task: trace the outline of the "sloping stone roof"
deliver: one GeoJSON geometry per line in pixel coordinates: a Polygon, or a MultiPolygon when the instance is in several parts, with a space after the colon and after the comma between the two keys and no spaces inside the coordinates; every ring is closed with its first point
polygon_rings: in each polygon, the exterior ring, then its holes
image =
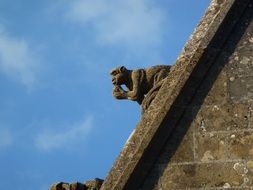
{"type": "MultiPolygon", "coordinates": [[[[186,107],[190,104],[192,99],[195,94],[197,89],[220,54],[231,54],[234,49],[224,49],[224,46],[241,16],[252,1],[250,0],[213,0],[202,19],[190,37],[173,67],[171,72],[148,109],[142,116],[140,121],[119,155],[104,182],[100,190],[135,190],[140,186],[156,160],[169,137],[173,132],[183,113],[187,111],[186,107]]],[[[218,75],[219,70],[217,70],[213,75],[218,75]]]]}

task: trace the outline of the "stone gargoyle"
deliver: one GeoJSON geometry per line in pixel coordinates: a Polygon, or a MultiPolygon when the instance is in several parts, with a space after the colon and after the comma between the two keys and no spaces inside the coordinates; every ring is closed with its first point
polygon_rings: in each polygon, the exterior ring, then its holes
{"type": "Polygon", "coordinates": [[[70,183],[60,182],[52,185],[50,189],[51,190],[99,190],[102,185],[103,181],[103,180],[97,178],[93,180],[87,181],[83,184],[84,183],[75,182],[77,183],[70,183]]]}
{"type": "Polygon", "coordinates": [[[114,68],[110,73],[112,77],[112,82],[114,86],[113,89],[113,96],[117,99],[127,99],[131,100],[136,101],[141,105],[143,113],[146,110],[156,95],[162,84],[164,80],[168,75],[172,66],[166,65],[158,65],[147,68],[143,69],[129,70],[126,67],[122,66],[114,68]],[[122,85],[125,85],[126,89],[123,88],[122,85]]]}

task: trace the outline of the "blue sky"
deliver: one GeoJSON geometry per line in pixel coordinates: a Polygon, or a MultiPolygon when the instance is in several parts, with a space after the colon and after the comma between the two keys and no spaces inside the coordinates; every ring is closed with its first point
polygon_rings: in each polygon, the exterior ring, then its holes
{"type": "Polygon", "coordinates": [[[186,0],[71,0],[37,1],[31,0],[0,0],[0,156],[0,179],[1,189],[10,190],[46,190],[55,181],[83,181],[97,177],[105,178],[118,154],[140,117],[140,108],[136,102],[115,100],[112,96],[112,86],[109,72],[114,66],[124,65],[130,69],[160,64],[173,64],[183,46],[211,0],[190,1],[186,0]]]}

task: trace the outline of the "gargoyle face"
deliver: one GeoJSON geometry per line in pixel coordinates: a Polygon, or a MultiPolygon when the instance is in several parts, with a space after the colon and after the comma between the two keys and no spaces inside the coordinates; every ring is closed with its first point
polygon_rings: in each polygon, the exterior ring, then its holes
{"type": "Polygon", "coordinates": [[[128,69],[127,71],[126,67],[122,66],[118,67],[117,67],[111,70],[110,74],[112,77],[112,82],[114,86],[119,86],[123,84],[126,84],[128,80],[128,69]]]}
{"type": "Polygon", "coordinates": [[[124,73],[117,73],[116,75],[112,75],[112,81],[113,85],[120,85],[124,84],[126,79],[125,80],[125,76],[124,73]]]}

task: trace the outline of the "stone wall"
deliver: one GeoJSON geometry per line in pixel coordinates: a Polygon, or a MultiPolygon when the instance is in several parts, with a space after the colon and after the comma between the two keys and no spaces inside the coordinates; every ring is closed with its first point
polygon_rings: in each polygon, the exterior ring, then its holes
{"type": "Polygon", "coordinates": [[[201,189],[253,189],[253,23],[252,18],[253,12],[252,3],[245,11],[222,48],[222,50],[217,57],[214,64],[209,70],[198,88],[196,93],[170,137],[145,181],[140,189],[144,190],[201,189]]]}

